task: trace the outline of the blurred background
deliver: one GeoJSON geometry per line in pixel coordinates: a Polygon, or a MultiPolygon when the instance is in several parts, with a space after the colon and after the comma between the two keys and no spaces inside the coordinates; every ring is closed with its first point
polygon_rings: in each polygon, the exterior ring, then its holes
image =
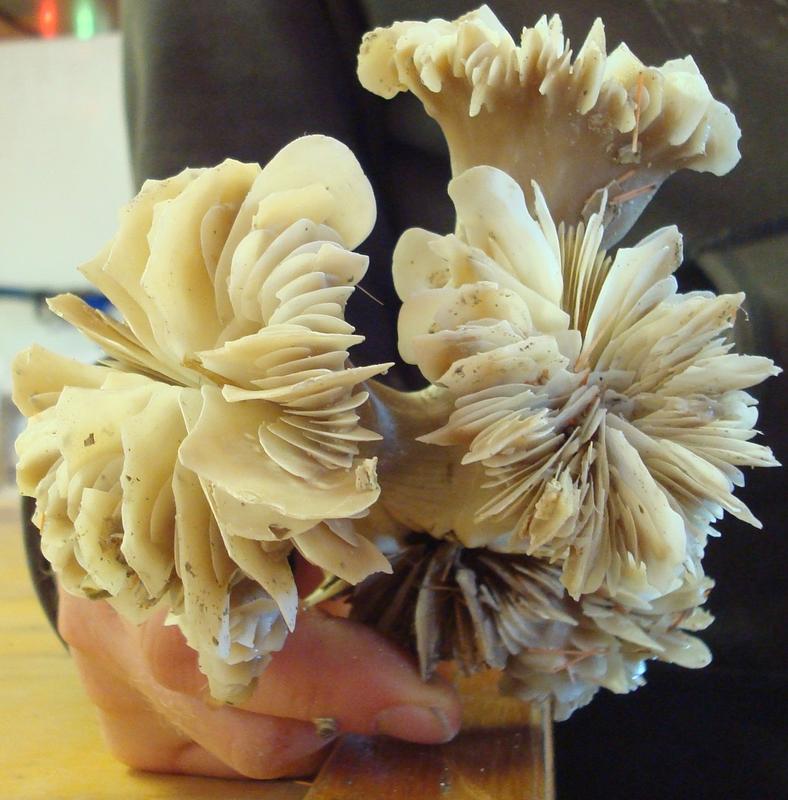
{"type": "MultiPolygon", "coordinates": [[[[89,362],[99,353],[45,310],[44,296],[74,290],[102,305],[74,268],[94,255],[113,234],[117,212],[145,177],[165,177],[187,166],[211,165],[228,156],[264,162],[284,143],[305,132],[323,132],[342,138],[356,151],[378,192],[380,223],[365,249],[374,259],[367,286],[379,297],[391,295],[387,258],[398,233],[414,223],[439,232],[451,228],[451,210],[445,195],[448,167],[441,135],[409,95],[387,102],[363,93],[353,78],[355,46],[364,30],[400,19],[453,18],[475,6],[474,0],[131,0],[123,6],[116,0],[0,0],[0,365],[2,484],[13,481],[13,440],[21,424],[8,398],[10,357],[33,341],[89,362]],[[123,54],[127,67],[125,101],[131,124],[129,138],[124,112],[123,54]]],[[[649,668],[649,685],[628,698],[604,694],[556,730],[559,798],[775,798],[788,796],[786,588],[785,480],[782,470],[760,470],[740,494],[765,525],[760,533],[727,518],[720,526],[724,537],[709,544],[706,567],[718,584],[708,604],[719,620],[703,635],[716,655],[714,665],[700,674],[656,664],[649,668]]],[[[785,119],[788,90],[788,7],[785,0],[516,0],[489,2],[512,33],[546,13],[559,12],[572,42],[581,42],[596,15],[605,20],[609,51],[623,39],[648,64],[692,53],[715,96],[733,108],[743,132],[741,164],[725,178],[681,172],[662,188],[625,243],[667,223],[677,223],[685,236],[685,263],[677,276],[682,289],[746,290],[748,315],[736,323],[739,347],[788,365],[788,284],[785,119]]],[[[784,374],[758,390],[764,438],[783,462],[788,455],[788,383],[784,374]]],[[[396,303],[381,310],[371,303],[367,313],[375,315],[366,358],[389,356],[396,303]]]]}
{"type": "Polygon", "coordinates": [[[133,194],[122,100],[121,43],[118,0],[1,0],[0,5],[0,217],[0,433],[2,484],[7,488],[13,481],[13,440],[21,423],[9,399],[10,386],[9,363],[14,354],[34,341],[77,358],[95,360],[99,350],[47,310],[43,298],[62,291],[80,292],[96,304],[103,304],[75,267],[92,257],[113,234],[119,209],[133,194]]]}

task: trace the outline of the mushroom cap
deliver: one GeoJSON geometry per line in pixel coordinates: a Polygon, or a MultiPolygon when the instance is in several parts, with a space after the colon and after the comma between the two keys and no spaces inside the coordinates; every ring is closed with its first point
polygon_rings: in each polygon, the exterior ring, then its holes
{"type": "MultiPolygon", "coordinates": [[[[420,530],[505,552],[525,553],[562,566],[562,581],[574,599],[601,590],[626,602],[651,601],[673,591],[685,569],[701,575],[700,560],[713,523],[725,511],[758,527],[760,523],[732,493],[744,481],[740,467],[776,465],[768,447],[753,443],[754,401],[745,390],[779,371],[769,359],[732,353],[726,338],[744,295],[680,294],[673,274],[681,262],[681,237],[674,227],[665,228],[610,257],[600,248],[605,234],[601,210],[575,229],[553,225],[538,186],[533,187],[538,212],[532,217],[518,183],[494,167],[478,166],[453,179],[449,190],[457,211],[456,233],[444,237],[421,230],[405,232],[394,254],[395,284],[404,299],[399,322],[400,350],[444,396],[445,415],[417,433],[420,443],[447,448],[445,459],[452,464],[451,480],[422,500],[420,530]],[[450,519],[436,511],[440,505],[455,510],[450,519]],[[451,531],[434,526],[438,518],[453,526],[451,531]]],[[[428,476],[417,474],[407,485],[429,484],[428,476]]],[[[419,454],[420,465],[439,459],[419,454]]],[[[411,488],[403,497],[417,501],[411,488]]]]}
{"type": "Polygon", "coordinates": [[[357,161],[345,145],[324,136],[307,136],[288,145],[265,167],[228,160],[213,169],[186,170],[168,181],[149,181],[121,214],[118,235],[82,272],[114,303],[122,322],[91,308],[74,295],[51,299],[50,308],[101,346],[110,358],[103,366],[84,366],[33,346],[14,362],[14,399],[29,421],[18,442],[20,490],[34,497],[44,551],[68,592],[105,597],[125,616],[139,622],[161,603],[171,606],[170,620],[184,631],[217,699],[240,698],[296,623],[298,596],[288,557],[294,548],[310,561],[352,583],[391,566],[375,545],[353,527],[380,495],[371,445],[381,437],[361,425],[359,413],[369,396],[361,385],[391,365],[351,366],[349,348],[364,340],[344,318],[345,305],[366,271],[369,259],[352,251],[367,235],[375,221],[375,197],[357,161]]]}
{"type": "Polygon", "coordinates": [[[740,131],[729,108],[713,98],[692,57],[669,60],[660,67],[645,66],[623,43],[608,55],[602,21],[597,19],[574,59],[559,16],[541,17],[533,28],[524,28],[518,44],[486,5],[453,21],[399,22],[365,35],[358,56],[358,76],[364,88],[387,99],[404,90],[414,93],[440,125],[447,140],[455,177],[476,165],[497,166],[518,180],[533,211],[532,180],[540,185],[554,219],[574,226],[597,209],[599,193],[607,189],[611,202],[606,220],[606,247],[621,239],[663,181],[681,167],[723,175],[737,164],[740,131]]]}

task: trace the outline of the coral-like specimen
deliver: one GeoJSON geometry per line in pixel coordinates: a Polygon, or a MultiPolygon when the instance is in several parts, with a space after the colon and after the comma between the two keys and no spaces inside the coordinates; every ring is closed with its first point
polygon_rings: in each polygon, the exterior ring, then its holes
{"type": "Polygon", "coordinates": [[[402,22],[366,34],[359,55],[358,75],[365,88],[387,99],[404,90],[414,93],[440,125],[447,141],[455,177],[474,165],[497,166],[519,181],[533,210],[532,179],[540,185],[554,219],[574,226],[598,207],[599,192],[608,189],[605,247],[623,237],[665,178],[681,167],[723,175],[737,163],[739,130],[730,109],[713,98],[692,57],[668,61],[661,67],[645,66],[623,43],[607,55],[603,23],[597,19],[574,59],[559,16],[542,17],[533,28],[524,28],[518,45],[487,5],[454,21],[402,22]]]}
{"type": "Polygon", "coordinates": [[[726,511],[759,528],[759,523],[732,491],[745,480],[741,467],[777,465],[769,448],[755,442],[756,402],[745,390],[780,371],[768,358],[735,354],[729,332],[744,295],[679,294],[674,273],[682,259],[681,237],[673,226],[659,230],[634,246],[609,255],[602,249],[605,194],[587,224],[555,226],[538,185],[533,186],[536,212],[533,217],[515,180],[494,167],[478,166],[453,179],[448,188],[457,213],[456,233],[444,237],[418,228],[403,233],[394,255],[394,283],[403,301],[399,323],[399,347],[404,360],[417,365],[432,386],[407,396],[372,386],[376,427],[397,447],[379,452],[383,505],[399,523],[422,535],[394,556],[394,576],[373,577],[352,592],[355,615],[415,648],[426,676],[438,659],[455,659],[469,672],[486,666],[505,670],[501,689],[527,699],[550,699],[559,720],[589,701],[600,687],[623,693],[642,685],[646,659],[657,659],[692,667],[704,667],[711,657],[703,644],[683,631],[702,630],[712,618],[700,608],[712,586],[700,563],[713,524],[726,511]]]}
{"type": "Polygon", "coordinates": [[[714,583],[707,577],[688,576],[676,590],[639,608],[628,608],[613,600],[591,596],[574,605],[572,622],[557,621],[544,623],[508,662],[501,687],[502,691],[529,700],[551,700],[556,720],[566,719],[578,708],[589,703],[600,687],[621,695],[644,685],[645,661],[655,659],[687,668],[703,668],[709,664],[712,656],[701,640],[687,633],[705,629],[712,621],[711,615],[701,607],[714,583]]]}
{"type": "Polygon", "coordinates": [[[732,491],[744,481],[742,467],[776,465],[769,448],[753,442],[757,411],[747,389],[779,371],[769,359],[735,354],[729,332],[744,295],[680,294],[673,274],[682,261],[682,238],[673,226],[613,254],[606,250],[626,233],[665,178],[680,168],[724,174],[738,162],[738,127],[729,109],[714,99],[691,57],[649,68],[623,44],[607,55],[603,23],[597,19],[574,59],[557,15],[524,29],[518,45],[487,6],[452,21],[398,22],[364,36],[357,69],[363,86],[386,99],[410,90],[439,124],[447,140],[453,175],[448,191],[457,211],[455,232],[445,236],[420,229],[405,231],[394,252],[394,283],[403,303],[398,324],[399,353],[431,382],[429,388],[405,397],[373,385],[374,426],[398,447],[380,451],[381,502],[395,520],[418,535],[395,557],[393,578],[373,578],[354,590],[356,616],[413,645],[426,676],[439,658],[455,658],[467,671],[485,666],[505,669],[503,689],[528,699],[552,699],[559,719],[589,700],[601,685],[621,693],[642,684],[645,659],[657,658],[697,668],[710,658],[703,644],[680,631],[699,630],[711,620],[700,608],[711,586],[700,564],[707,540],[724,510],[758,527],[759,523],[732,491]],[[380,605],[388,585],[397,602],[380,605]]]}
{"type": "Polygon", "coordinates": [[[103,347],[110,357],[105,365],[85,366],[32,347],[14,361],[14,400],[30,421],[18,441],[20,489],[36,499],[35,523],[41,529],[42,547],[67,591],[107,599],[126,616],[139,621],[163,601],[195,650],[217,698],[237,698],[295,625],[298,597],[288,557],[294,547],[308,560],[353,583],[389,565],[385,558],[352,524],[379,498],[374,459],[363,452],[379,436],[360,425],[358,412],[368,395],[358,386],[389,366],[349,367],[348,348],[363,340],[344,319],[345,304],[367,269],[367,258],[352,252],[375,223],[372,189],[352,154],[336,140],[314,135],[289,144],[265,168],[228,161],[213,169],[187,170],[169,181],[149,181],[122,214],[118,236],[83,272],[113,303],[125,321],[119,322],[67,294],[49,301],[53,310],[103,347]]]}
{"type": "Polygon", "coordinates": [[[404,301],[399,322],[400,352],[449,398],[454,407],[439,428],[420,437],[424,443],[462,448],[459,470],[476,469],[478,490],[463,490],[446,502],[460,508],[450,530],[463,543],[537,556],[562,567],[564,584],[575,599],[604,587],[611,596],[651,600],[675,589],[683,569],[700,575],[700,560],[713,520],[725,510],[752,524],[759,524],[731,490],[744,479],[740,467],[776,464],[768,447],[754,443],[755,401],[744,390],[778,371],[769,359],[735,354],[726,336],[744,295],[679,294],[673,273],[681,262],[681,240],[676,228],[665,228],[611,257],[599,249],[603,234],[601,209],[577,228],[555,227],[536,185],[537,219],[531,217],[517,182],[493,167],[475,167],[449,184],[458,219],[457,234],[443,237],[419,230],[406,231],[394,255],[395,284],[404,301]]]}
{"type": "Polygon", "coordinates": [[[648,658],[699,668],[710,660],[706,646],[690,635],[712,621],[702,606],[713,584],[701,567],[705,544],[725,511],[758,527],[759,523],[733,492],[744,480],[742,467],[776,465],[769,447],[755,443],[756,402],[746,390],[779,371],[769,359],[735,353],[729,334],[744,295],[680,294],[674,273],[682,261],[682,238],[673,226],[608,255],[664,179],[680,167],[723,174],[737,162],[739,130],[729,109],[714,99],[691,58],[647,68],[623,44],[607,56],[603,25],[597,20],[574,60],[557,16],[524,30],[518,46],[486,6],[454,21],[402,22],[366,35],[358,61],[363,85],[386,98],[406,89],[416,94],[447,136],[454,177],[448,187],[458,221],[450,236],[413,228],[402,235],[393,256],[394,285],[403,302],[398,325],[399,351],[431,384],[420,392],[402,393],[372,380],[391,365],[353,366],[348,351],[363,339],[343,318],[346,303],[367,269],[367,258],[353,252],[375,223],[373,191],[348,148],[324,136],[303,137],[285,148],[264,168],[232,161],[148,184],[123,213],[118,235],[83,271],[120,313],[122,323],[69,295],[53,299],[50,307],[106,350],[108,361],[88,367],[32,347],[14,361],[14,399],[29,421],[18,441],[20,489],[35,499],[43,551],[68,592],[108,599],[124,616],[138,621],[163,604],[198,654],[215,698],[239,700],[296,623],[298,597],[289,559],[295,551],[326,571],[326,581],[307,603],[341,592],[353,601],[353,615],[416,650],[425,679],[442,659],[453,659],[466,671],[503,669],[502,690],[530,700],[551,699],[558,719],[589,701],[600,687],[623,693],[641,685],[648,658]]]}
{"type": "Polygon", "coordinates": [[[503,691],[530,700],[552,699],[556,718],[565,719],[577,708],[589,702],[601,686],[621,694],[642,686],[646,660],[654,658],[692,668],[706,667],[711,657],[704,643],[685,632],[703,630],[713,619],[701,607],[713,584],[709,578],[686,575],[680,588],[653,602],[630,608],[599,595],[588,595],[578,602],[568,597],[558,568],[526,555],[500,554],[485,548],[466,548],[454,542],[421,536],[404,545],[392,558],[393,576],[372,576],[352,591],[354,617],[373,625],[406,646],[416,646],[424,679],[430,678],[439,660],[454,660],[466,674],[486,668],[504,670],[503,691]]]}

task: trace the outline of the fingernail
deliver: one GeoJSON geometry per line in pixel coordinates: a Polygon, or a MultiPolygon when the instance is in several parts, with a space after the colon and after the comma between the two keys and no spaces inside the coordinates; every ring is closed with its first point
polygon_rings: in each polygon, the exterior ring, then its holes
{"type": "Polygon", "coordinates": [[[412,705],[401,705],[388,708],[378,713],[374,722],[375,733],[394,737],[418,743],[439,743],[448,741],[455,735],[456,731],[450,722],[445,712],[435,707],[424,707],[412,705]]]}
{"type": "Polygon", "coordinates": [[[323,739],[328,741],[336,737],[339,728],[337,720],[331,717],[317,717],[312,720],[317,734],[323,739]]]}

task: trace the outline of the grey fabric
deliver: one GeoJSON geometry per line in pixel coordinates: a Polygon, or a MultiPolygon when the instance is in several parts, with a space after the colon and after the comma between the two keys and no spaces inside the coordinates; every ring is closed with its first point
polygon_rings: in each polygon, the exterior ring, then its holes
{"type": "MultiPolygon", "coordinates": [[[[217,3],[213,0],[140,0],[124,4],[127,68],[127,96],[136,180],[170,175],[187,165],[213,164],[226,156],[265,161],[285,142],[305,132],[319,131],[338,137],[355,149],[370,175],[394,233],[413,224],[441,231],[451,225],[451,211],[445,197],[445,148],[439,130],[408,94],[387,102],[361,91],[354,75],[356,45],[365,29],[400,19],[454,18],[474,6],[462,0],[234,0],[217,3]]],[[[786,94],[785,15],[779,0],[641,0],[623,5],[619,0],[555,0],[549,3],[493,0],[490,5],[512,32],[533,24],[541,13],[559,12],[576,51],[597,15],[604,19],[609,50],[623,40],[648,64],[693,54],[714,95],[734,108],[743,130],[741,164],[727,177],[679,173],[662,188],[631,238],[679,220],[691,253],[733,233],[749,232],[787,216],[784,185],[788,156],[776,111],[786,94]]]]}

